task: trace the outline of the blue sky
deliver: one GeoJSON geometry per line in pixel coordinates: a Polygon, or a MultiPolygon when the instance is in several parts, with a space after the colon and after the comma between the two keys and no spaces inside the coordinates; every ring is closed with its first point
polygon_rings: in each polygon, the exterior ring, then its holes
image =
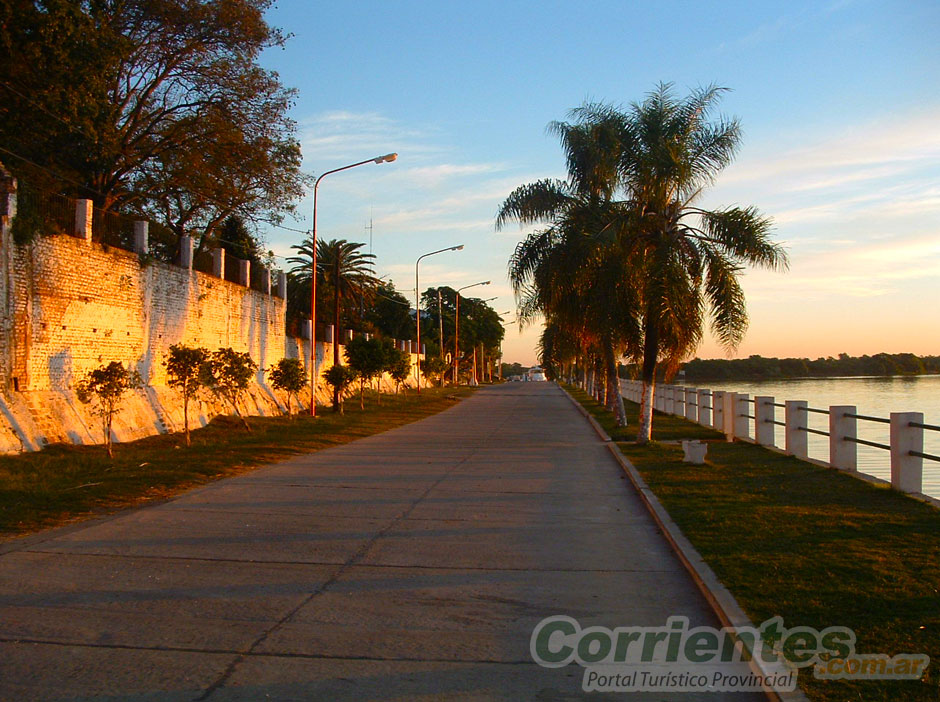
{"type": "MultiPolygon", "coordinates": [[[[424,252],[461,243],[466,249],[423,260],[420,284],[460,286],[492,278],[490,287],[476,289],[500,312],[516,309],[505,273],[508,257],[525,232],[513,226],[496,233],[492,223],[499,204],[516,186],[542,177],[564,177],[563,155],[544,127],[587,99],[626,104],[641,99],[658,81],[674,82],[678,92],[713,82],[729,88],[721,110],[742,119],[745,138],[737,160],[702,201],[708,205],[755,205],[776,220],[775,236],[787,245],[792,264],[789,273],[748,272],[744,279],[752,325],[737,355],[810,356],[888,352],[940,353],[940,50],[940,4],[934,0],[801,2],[399,2],[316,3],[283,0],[269,12],[269,21],[293,35],[285,48],[267,51],[262,62],[300,92],[292,114],[299,124],[305,171],[313,174],[392,151],[400,153],[396,163],[366,166],[324,178],[319,189],[318,236],[368,242],[370,218],[378,274],[389,276],[403,293],[413,295],[415,259],[424,252]]],[[[505,360],[534,363],[538,329],[507,328],[505,360]]],[[[282,256],[302,236],[284,229],[267,232],[268,245],[282,256]]],[[[299,206],[300,219],[284,224],[298,229],[310,228],[310,197],[299,206]]],[[[726,355],[710,338],[698,350],[703,358],[726,355]]]]}

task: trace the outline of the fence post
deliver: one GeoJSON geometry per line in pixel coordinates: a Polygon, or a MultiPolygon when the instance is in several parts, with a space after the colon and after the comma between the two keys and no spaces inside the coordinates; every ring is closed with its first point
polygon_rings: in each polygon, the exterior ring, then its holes
{"type": "Polygon", "coordinates": [[[755,396],[755,438],[758,443],[764,446],[775,446],[775,409],[774,404],[775,398],[771,396],[755,396]]]}
{"type": "Polygon", "coordinates": [[[250,285],[250,260],[240,260],[236,259],[238,263],[238,279],[239,284],[249,288],[250,285]]]}
{"type": "Polygon", "coordinates": [[[724,408],[724,399],[725,391],[713,391],[712,396],[712,428],[722,433],[724,426],[723,420],[724,408]]]}
{"type": "Polygon", "coordinates": [[[712,398],[712,394],[710,390],[706,389],[699,389],[698,394],[699,403],[698,418],[699,424],[706,427],[711,426],[712,412],[710,405],[712,398]]]}
{"type": "Polygon", "coordinates": [[[134,221],[134,248],[135,252],[141,255],[145,255],[149,254],[149,222],[145,221],[134,221]]]}
{"type": "Polygon", "coordinates": [[[835,468],[848,471],[857,471],[857,444],[853,441],[857,436],[857,417],[847,415],[856,415],[856,406],[829,406],[829,419],[830,465],[835,468]]]}
{"type": "Polygon", "coordinates": [[[734,441],[736,425],[735,418],[735,411],[737,404],[737,392],[723,392],[722,423],[720,430],[726,435],[726,440],[730,442],[734,441]]]}
{"type": "Polygon", "coordinates": [[[692,422],[696,422],[698,417],[698,390],[694,388],[686,388],[685,407],[685,413],[686,419],[692,422]]]}
{"type": "Polygon", "coordinates": [[[674,386],[664,384],[662,387],[663,391],[663,404],[662,409],[664,413],[672,414],[674,405],[674,386]]]}
{"type": "Polygon", "coordinates": [[[277,278],[276,293],[278,297],[286,300],[287,294],[287,284],[286,273],[280,269],[277,273],[277,278]]]}
{"type": "Polygon", "coordinates": [[[739,393],[735,393],[734,414],[734,433],[737,438],[750,438],[749,427],[750,419],[749,415],[750,406],[748,394],[739,393]]]}
{"type": "Polygon", "coordinates": [[[313,340],[312,325],[312,320],[309,319],[304,321],[302,329],[302,337],[312,341],[313,340]]]}
{"type": "Polygon", "coordinates": [[[180,242],[180,264],[182,268],[192,270],[193,266],[193,238],[190,236],[182,236],[180,242]]]}
{"type": "Polygon", "coordinates": [[[89,242],[92,240],[93,222],[93,201],[89,199],[76,199],[75,222],[75,233],[77,237],[82,238],[89,242]]]}
{"type": "Polygon", "coordinates": [[[676,386],[676,394],[673,412],[677,417],[684,417],[686,412],[685,411],[686,406],[687,388],[684,386],[676,386]]]}
{"type": "Polygon", "coordinates": [[[225,249],[219,248],[211,250],[212,260],[212,274],[217,277],[224,279],[225,267],[225,249]]]}
{"type": "Polygon", "coordinates": [[[911,452],[924,453],[924,428],[910,426],[911,423],[924,424],[924,414],[919,412],[890,413],[891,483],[894,488],[907,493],[923,493],[923,457],[913,456],[911,452]]]}
{"type": "Polygon", "coordinates": [[[262,292],[269,295],[271,294],[271,271],[265,267],[261,272],[261,276],[260,280],[261,284],[262,292]]]}
{"type": "Polygon", "coordinates": [[[327,325],[326,330],[326,343],[333,344],[334,342],[334,325],[327,325]]]}
{"type": "Polygon", "coordinates": [[[785,450],[787,454],[805,458],[808,454],[808,433],[803,429],[807,426],[808,417],[807,408],[809,404],[805,401],[796,401],[786,400],[785,405],[786,416],[785,421],[785,450]]]}

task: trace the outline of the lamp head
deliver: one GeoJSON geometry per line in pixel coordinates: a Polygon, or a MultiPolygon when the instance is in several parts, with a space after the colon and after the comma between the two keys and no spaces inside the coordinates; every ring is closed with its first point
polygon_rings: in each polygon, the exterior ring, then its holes
{"type": "Polygon", "coordinates": [[[377,165],[385,162],[392,162],[396,160],[399,154],[396,153],[391,153],[375,158],[374,161],[377,165]]]}
{"type": "Polygon", "coordinates": [[[459,245],[451,248],[453,249],[451,250],[459,251],[464,249],[464,245],[459,245]]]}

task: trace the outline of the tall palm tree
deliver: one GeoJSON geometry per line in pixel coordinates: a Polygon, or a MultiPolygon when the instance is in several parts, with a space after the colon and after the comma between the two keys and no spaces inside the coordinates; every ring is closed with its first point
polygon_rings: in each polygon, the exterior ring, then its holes
{"type": "Polygon", "coordinates": [[[631,204],[617,226],[618,246],[627,257],[639,283],[643,344],[642,377],[644,384],[638,442],[650,440],[656,369],[661,362],[670,375],[702,339],[705,319],[709,317],[713,334],[730,351],[738,346],[748,326],[745,299],[738,277],[745,263],[778,270],[788,267],[785,251],[770,239],[771,220],[752,207],[705,209],[695,206],[703,191],[732,160],[742,138],[738,120],[721,117],[710,119],[724,89],[713,86],[693,91],[686,99],[675,98],[670,84],[661,84],[641,103],[634,103],[626,113],[607,105],[587,105],[575,111],[575,116],[588,124],[618,125],[619,177],[631,204]]]}
{"type": "MultiPolygon", "coordinates": [[[[374,255],[360,251],[366,244],[349,242],[345,240],[317,240],[317,288],[331,291],[333,296],[333,316],[334,324],[333,365],[340,365],[339,348],[341,310],[344,302],[355,302],[360,305],[370,303],[380,281],[374,275],[373,263],[374,255]]],[[[300,255],[289,258],[289,262],[295,264],[290,272],[300,280],[309,279],[311,247],[308,239],[301,245],[291,247],[297,250],[300,255]]],[[[334,412],[339,410],[339,393],[334,388],[333,405],[334,412]]]]}
{"type": "Polygon", "coordinates": [[[612,233],[611,224],[622,219],[623,204],[616,200],[619,178],[619,121],[596,119],[573,125],[562,122],[551,122],[549,130],[560,138],[566,157],[568,180],[543,180],[518,187],[503,203],[497,215],[496,226],[499,230],[512,220],[521,224],[548,223],[548,228],[533,233],[517,246],[509,265],[509,275],[515,290],[521,318],[527,322],[538,316],[550,317],[554,327],[567,327],[568,333],[582,336],[593,334],[604,358],[608,390],[608,404],[617,414],[619,423],[626,424],[617,371],[617,359],[638,337],[638,329],[630,320],[635,318],[628,278],[619,274],[619,267],[608,251],[607,242],[612,233]]]}

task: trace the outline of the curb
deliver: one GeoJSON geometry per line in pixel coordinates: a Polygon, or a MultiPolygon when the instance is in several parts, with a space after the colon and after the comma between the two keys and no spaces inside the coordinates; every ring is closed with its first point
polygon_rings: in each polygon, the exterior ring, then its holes
{"type": "MultiPolygon", "coordinates": [[[[753,627],[752,623],[731,593],[721,582],[694,547],[681,531],[633,465],[623,454],[617,445],[596,420],[568,391],[559,385],[559,389],[566,395],[594,429],[628,477],[672,549],[688,572],[723,626],[728,627],[753,627]]],[[[774,702],[811,702],[799,688],[792,692],[780,691],[765,688],[764,692],[768,699],[774,702]]],[[[761,661],[753,657],[750,664],[755,673],[766,674],[770,672],[761,661]]]]}

